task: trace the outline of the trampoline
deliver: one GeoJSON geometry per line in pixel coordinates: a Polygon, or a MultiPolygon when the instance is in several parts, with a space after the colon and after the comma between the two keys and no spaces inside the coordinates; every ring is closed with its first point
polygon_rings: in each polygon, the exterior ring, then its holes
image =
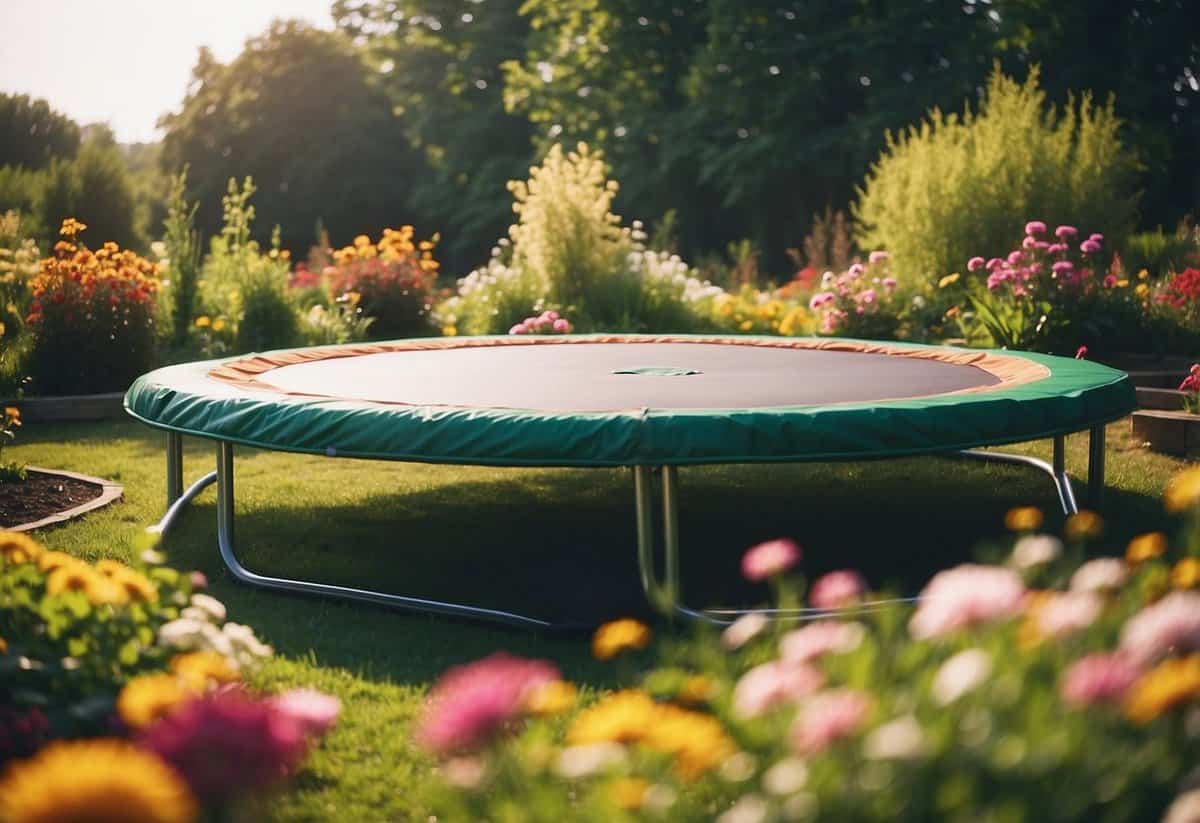
{"type": "Polygon", "coordinates": [[[1030,353],[835,339],[723,336],[576,335],[420,339],[287,350],[165,367],[138,378],[124,398],[129,415],[167,432],[167,512],[159,526],[168,529],[181,510],[206,486],[217,483],[218,548],[235,579],[269,588],[349,598],[449,615],[490,619],[521,625],[549,626],[539,618],[474,606],[258,574],[243,567],[234,551],[234,445],[347,458],[521,467],[628,467],[633,474],[640,581],[650,602],[668,614],[724,621],[746,611],[691,608],[680,601],[679,468],[716,463],[832,462],[943,454],[1029,466],[1050,476],[1065,514],[1078,510],[1065,462],[1065,435],[1089,431],[1088,503],[1098,506],[1104,483],[1104,425],[1133,411],[1135,392],[1126,374],[1095,363],[1030,353]],[[217,469],[183,490],[182,437],[186,435],[217,441],[217,469]],[[1053,439],[1052,462],[981,448],[1045,438],[1053,439]],[[662,523],[654,518],[654,484],[661,484],[662,523]],[[656,547],[662,542],[662,579],[655,570],[656,547]]]}

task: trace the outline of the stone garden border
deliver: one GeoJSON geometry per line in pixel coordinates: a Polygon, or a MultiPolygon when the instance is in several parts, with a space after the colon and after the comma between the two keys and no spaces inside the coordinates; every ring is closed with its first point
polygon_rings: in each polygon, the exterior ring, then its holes
{"type": "Polygon", "coordinates": [[[65,477],[101,486],[102,490],[100,496],[69,509],[49,515],[41,519],[5,528],[9,531],[22,532],[63,523],[110,504],[123,497],[124,488],[121,484],[111,481],[65,470],[51,469],[29,465],[25,469],[36,473],[65,477]]]}

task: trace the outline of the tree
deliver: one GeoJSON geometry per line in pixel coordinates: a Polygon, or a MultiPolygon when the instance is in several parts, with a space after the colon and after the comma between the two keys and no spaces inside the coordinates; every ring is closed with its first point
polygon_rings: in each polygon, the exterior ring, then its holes
{"type": "Polygon", "coordinates": [[[0,94],[0,166],[15,166],[33,170],[45,168],[56,158],[73,158],[81,145],[80,127],[71,119],[51,108],[48,102],[42,99],[35,100],[27,95],[0,94]]]}
{"type": "Polygon", "coordinates": [[[277,21],[262,35],[249,40],[241,55],[225,66],[202,48],[182,110],[161,120],[166,129],[161,161],[165,170],[189,167],[189,195],[201,203],[196,222],[203,234],[212,235],[220,228],[220,202],[228,179],[252,175],[259,185],[260,240],[265,241],[273,224],[285,227],[284,245],[302,250],[316,238],[312,235],[319,219],[335,243],[349,242],[354,235],[412,220],[410,186],[420,163],[409,148],[389,99],[369,82],[368,69],[348,39],[339,33],[318,30],[298,21],[277,21]]]}
{"type": "Polygon", "coordinates": [[[105,127],[93,127],[93,131],[73,160],[54,159],[49,167],[44,187],[35,204],[35,212],[42,229],[50,235],[44,238],[50,246],[57,237],[57,229],[63,219],[73,217],[86,224],[90,235],[96,243],[114,241],[124,248],[142,249],[144,242],[138,219],[138,206],[131,176],[110,130],[105,127]]]}

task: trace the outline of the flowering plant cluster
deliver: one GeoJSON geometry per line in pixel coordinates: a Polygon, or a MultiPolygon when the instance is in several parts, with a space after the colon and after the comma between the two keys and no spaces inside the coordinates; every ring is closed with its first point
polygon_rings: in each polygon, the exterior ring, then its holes
{"type": "Polygon", "coordinates": [[[1193,414],[1200,414],[1200,364],[1193,364],[1190,368],[1189,373],[1178,387],[1178,391],[1183,392],[1183,404],[1185,410],[1193,414]]]}
{"type": "Polygon", "coordinates": [[[1187,268],[1182,271],[1173,273],[1166,278],[1154,298],[1155,302],[1180,314],[1184,321],[1193,327],[1200,326],[1200,269],[1187,268]]]}
{"type": "Polygon", "coordinates": [[[29,299],[29,284],[38,273],[40,256],[35,240],[23,236],[19,212],[9,210],[0,216],[0,338],[15,336],[21,327],[26,306],[29,299]]]}
{"type": "Polygon", "coordinates": [[[71,394],[124,389],[132,379],[148,369],[153,361],[155,339],[154,318],[158,285],[158,266],[108,241],[94,252],[79,241],[78,236],[87,226],[73,219],[65,219],[60,230],[62,238],[54,247],[54,256],[41,261],[39,272],[30,284],[31,300],[26,320],[33,332],[32,370],[43,393],[71,394]]]}
{"type": "Polygon", "coordinates": [[[790,573],[803,557],[799,545],[781,539],[748,550],[742,571],[749,580],[770,582],[784,604],[807,605],[814,618],[774,622],[752,612],[721,632],[703,626],[694,640],[667,643],[651,658],[649,628],[626,619],[602,626],[592,641],[596,658],[629,657],[625,670],[644,669],[631,686],[583,700],[552,664],[499,655],[449,672],[432,693],[416,738],[441,759],[442,790],[436,811],[448,819],[503,819],[505,809],[523,808],[530,819],[751,821],[856,820],[1194,820],[1200,795],[1190,777],[1200,747],[1200,468],[1173,479],[1166,496],[1167,508],[1190,519],[1181,543],[1155,532],[1134,538],[1121,558],[1093,556],[1104,522],[1090,511],[1068,518],[1062,538],[1040,532],[1042,513],[1033,507],[1013,510],[1006,519],[1016,539],[1008,558],[994,565],[968,564],[936,574],[914,603],[886,599],[851,569],[826,574],[809,587],[790,573]]]}
{"type": "Polygon", "coordinates": [[[335,699],[304,688],[274,696],[257,694],[242,681],[272,651],[246,626],[226,621],[225,605],[203,591],[204,577],[171,570],[151,545],[133,566],[106,559],[92,564],[46,548],[20,533],[0,533],[0,767],[0,819],[7,821],[92,819],[99,809],[111,818],[133,821],[192,821],[200,812],[221,813],[284,780],[299,768],[307,751],[334,724],[340,707],[335,699]]]}
{"type": "Polygon", "coordinates": [[[559,315],[558,311],[548,310],[536,315],[531,315],[509,329],[509,335],[554,334],[569,334],[573,329],[571,323],[565,318],[559,315]]]}
{"type": "Polygon", "coordinates": [[[870,253],[867,264],[856,262],[840,273],[828,271],[822,275],[819,290],[810,299],[808,307],[819,316],[819,330],[821,334],[883,339],[894,337],[897,317],[891,306],[898,282],[890,273],[887,252],[878,250],[870,253]]]}
{"type": "Polygon", "coordinates": [[[384,338],[399,338],[426,333],[432,301],[432,291],[440,264],[432,256],[438,237],[415,242],[413,226],[406,225],[396,229],[386,228],[378,241],[373,243],[367,235],[358,235],[352,244],[334,253],[332,263],[324,268],[321,274],[335,298],[350,293],[359,295],[358,306],[364,315],[374,319],[371,329],[373,335],[384,338]]]}
{"type": "Polygon", "coordinates": [[[0,484],[24,481],[26,475],[25,466],[14,461],[2,462],[3,449],[7,442],[16,439],[16,429],[22,426],[20,412],[17,407],[3,407],[3,413],[0,417],[0,484]]]}
{"type": "Polygon", "coordinates": [[[798,336],[813,332],[813,314],[800,302],[787,296],[782,288],[770,291],[744,286],[736,292],[722,293],[713,302],[713,315],[718,326],[733,331],[754,334],[776,334],[784,336],[798,336]]]}

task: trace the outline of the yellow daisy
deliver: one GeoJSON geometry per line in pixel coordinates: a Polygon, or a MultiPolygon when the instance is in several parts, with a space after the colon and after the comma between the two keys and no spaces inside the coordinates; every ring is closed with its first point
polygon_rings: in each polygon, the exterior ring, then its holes
{"type": "Polygon", "coordinates": [[[179,678],[169,674],[139,676],[128,682],[123,688],[118,697],[116,706],[119,714],[125,723],[135,729],[140,729],[166,716],[191,695],[179,678]]]}
{"type": "Polygon", "coordinates": [[[1153,532],[1140,535],[1132,539],[1127,546],[1126,559],[1131,565],[1137,565],[1163,555],[1167,548],[1167,538],[1162,532],[1153,532]]]}
{"type": "Polygon", "coordinates": [[[594,656],[600,660],[609,660],[627,649],[642,649],[648,645],[652,636],[650,629],[644,624],[631,618],[624,618],[601,625],[594,634],[592,646],[594,656]]]}
{"type": "Polygon", "coordinates": [[[526,701],[526,709],[530,714],[544,716],[559,714],[569,709],[575,704],[577,696],[577,689],[571,682],[556,680],[540,685],[532,691],[526,701]]]}
{"type": "Polygon", "coordinates": [[[158,590],[154,583],[142,574],[132,569],[126,568],[123,571],[111,578],[113,584],[120,588],[128,599],[135,602],[149,603],[156,602],[158,598],[158,590]]]}
{"type": "Polygon", "coordinates": [[[1185,658],[1175,658],[1166,660],[1144,675],[1133,685],[1124,707],[1126,715],[1137,724],[1144,725],[1178,705],[1188,702],[1200,696],[1200,655],[1192,655],[1185,658]]]}
{"type": "Polygon", "coordinates": [[[7,563],[20,564],[34,562],[45,550],[35,541],[21,532],[0,532],[0,555],[7,563]]]}
{"type": "Polygon", "coordinates": [[[37,563],[39,568],[43,573],[48,574],[58,569],[63,567],[80,563],[77,559],[63,552],[55,551],[45,551],[38,558],[37,563]]]}
{"type": "Polygon", "coordinates": [[[636,690],[623,690],[610,695],[582,712],[576,717],[567,734],[568,742],[573,745],[607,742],[627,743],[641,740],[656,717],[658,706],[647,693],[636,690]]]}
{"type": "Polygon", "coordinates": [[[1164,493],[1164,503],[1167,510],[1172,513],[1179,513],[1193,506],[1200,501],[1200,465],[1184,471],[1174,476],[1169,482],[1164,493]]]}
{"type": "Polygon", "coordinates": [[[228,659],[216,652],[208,650],[177,655],[170,661],[169,668],[184,683],[187,688],[197,692],[205,691],[210,684],[221,685],[239,682],[241,678],[237,669],[228,659]]]}

